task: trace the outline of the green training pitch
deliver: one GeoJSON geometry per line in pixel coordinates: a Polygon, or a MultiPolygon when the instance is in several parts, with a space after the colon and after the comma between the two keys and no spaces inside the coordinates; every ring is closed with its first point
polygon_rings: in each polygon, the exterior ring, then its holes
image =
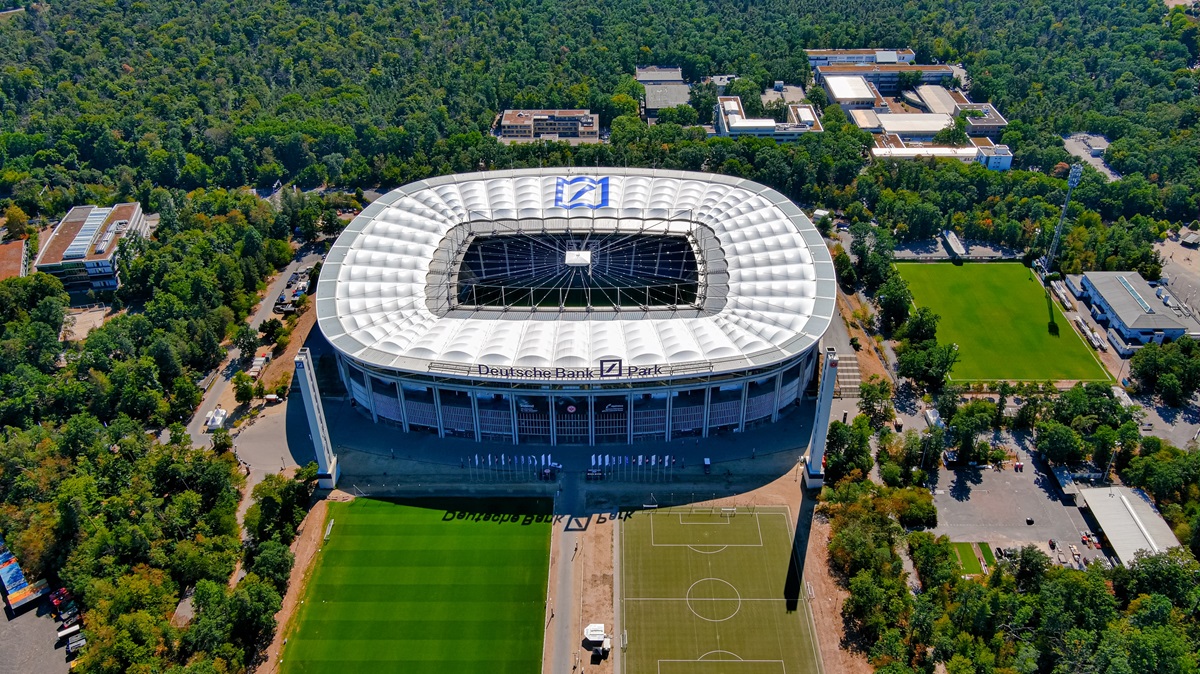
{"type": "Polygon", "coordinates": [[[621,525],[621,608],[628,644],[622,658],[626,674],[818,674],[821,670],[807,594],[793,550],[792,518],[787,508],[740,508],[732,517],[718,509],[685,507],[635,514],[621,525]]]}
{"type": "Polygon", "coordinates": [[[972,575],[977,575],[982,573],[982,568],[971,543],[958,542],[952,543],[960,562],[960,566],[964,573],[972,575]]]}
{"type": "Polygon", "coordinates": [[[1110,381],[1111,377],[1047,293],[1032,271],[1018,263],[968,263],[960,265],[949,263],[902,263],[895,266],[908,283],[916,304],[930,308],[941,317],[938,327],[938,342],[959,345],[959,360],[949,376],[955,381],[1038,381],[1055,380],[1110,381]]]}
{"type": "Polygon", "coordinates": [[[527,673],[540,671],[551,528],[548,502],[525,500],[459,500],[398,502],[358,499],[349,503],[330,503],[326,523],[333,521],[330,537],[319,553],[282,655],[284,673],[403,672],[407,674],[527,673]]]}

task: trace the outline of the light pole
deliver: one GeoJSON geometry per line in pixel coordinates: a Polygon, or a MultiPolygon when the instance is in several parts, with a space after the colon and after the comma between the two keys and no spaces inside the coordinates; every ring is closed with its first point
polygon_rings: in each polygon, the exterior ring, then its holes
{"type": "Polygon", "coordinates": [[[1071,166],[1068,178],[1068,191],[1060,215],[1060,217],[1050,249],[1042,260],[1042,266],[1046,273],[1050,273],[1052,265],[1056,256],[1058,246],[1060,242],[1063,226],[1073,189],[1078,185],[1081,180],[1082,170],[1082,164],[1075,164],[1071,166]]]}

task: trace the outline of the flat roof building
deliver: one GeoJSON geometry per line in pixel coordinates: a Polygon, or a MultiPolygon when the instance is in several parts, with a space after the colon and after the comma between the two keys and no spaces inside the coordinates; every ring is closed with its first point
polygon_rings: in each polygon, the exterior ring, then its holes
{"type": "Polygon", "coordinates": [[[835,64],[881,64],[912,63],[915,59],[915,52],[910,49],[812,49],[806,51],[810,66],[814,67],[835,64]]]}
{"type": "Polygon", "coordinates": [[[635,71],[635,79],[643,85],[656,84],[684,83],[681,67],[650,66],[644,67],[637,67],[635,71]]]}
{"type": "Polygon", "coordinates": [[[743,108],[740,97],[732,96],[720,96],[714,110],[714,126],[717,136],[734,137],[750,136],[771,138],[779,142],[787,142],[797,140],[803,133],[824,131],[813,106],[805,104],[793,104],[788,106],[788,122],[778,123],[772,118],[748,118],[743,108]]]}
{"type": "Polygon", "coordinates": [[[1078,493],[1083,505],[1090,510],[1119,562],[1127,566],[1133,561],[1137,553],[1143,551],[1153,554],[1165,551],[1180,545],[1172,530],[1144,492],[1122,486],[1079,488],[1078,493]]]}
{"type": "Polygon", "coordinates": [[[1161,343],[1165,340],[1174,340],[1185,334],[1200,335],[1200,324],[1193,318],[1188,318],[1177,301],[1164,289],[1151,287],[1137,271],[1089,271],[1078,277],[1068,277],[1068,286],[1078,286],[1078,294],[1089,304],[1093,319],[1117,333],[1125,344],[1161,343]]]}
{"type": "Polygon", "coordinates": [[[26,241],[22,239],[0,243],[0,280],[15,277],[26,276],[27,270],[26,241]]]}
{"type": "Polygon", "coordinates": [[[954,77],[954,71],[947,65],[914,65],[902,63],[892,64],[848,64],[842,63],[815,67],[815,83],[822,84],[827,76],[860,76],[875,85],[883,95],[893,95],[899,92],[899,82],[901,73],[910,72],[920,72],[920,83],[937,84],[954,77]]]}
{"type": "Polygon", "coordinates": [[[688,104],[690,100],[690,86],[684,83],[668,83],[666,84],[651,84],[645,85],[645,112],[648,120],[656,119],[660,110],[688,104]]]}
{"type": "Polygon", "coordinates": [[[875,86],[860,76],[834,76],[825,79],[824,86],[829,95],[831,102],[837,104],[845,111],[858,110],[874,110],[880,112],[889,112],[888,105],[875,86]]]}
{"type": "Polygon", "coordinates": [[[1011,168],[1013,157],[1012,153],[1008,146],[1004,145],[986,145],[977,148],[977,155],[975,161],[983,165],[990,170],[1002,171],[1006,171],[1011,168]]]}
{"type": "Polygon", "coordinates": [[[503,112],[500,124],[500,139],[513,141],[543,139],[551,140],[562,139],[578,139],[582,141],[599,141],[598,118],[588,110],[514,110],[510,109],[503,112]]]}
{"type": "Polygon", "coordinates": [[[133,235],[145,236],[147,232],[147,223],[139,203],[121,203],[112,207],[80,206],[73,207],[60,222],[34,262],[35,270],[58,277],[68,289],[115,290],[119,285],[118,271],[114,259],[120,239],[133,235]]]}

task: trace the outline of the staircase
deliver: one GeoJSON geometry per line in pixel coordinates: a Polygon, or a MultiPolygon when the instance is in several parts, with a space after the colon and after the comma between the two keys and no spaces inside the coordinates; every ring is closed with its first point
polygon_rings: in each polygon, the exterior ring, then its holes
{"type": "Polygon", "coordinates": [[[838,398],[859,398],[862,379],[856,356],[852,353],[839,359],[834,396],[838,398]]]}

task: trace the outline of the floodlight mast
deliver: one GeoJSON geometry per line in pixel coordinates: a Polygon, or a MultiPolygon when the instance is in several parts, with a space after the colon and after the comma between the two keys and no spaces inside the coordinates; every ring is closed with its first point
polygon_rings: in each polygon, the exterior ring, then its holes
{"type": "Polygon", "coordinates": [[[1062,209],[1059,220],[1051,246],[1047,253],[1042,260],[1042,266],[1046,273],[1050,273],[1052,265],[1055,259],[1057,251],[1061,238],[1062,231],[1070,200],[1073,189],[1080,183],[1082,174],[1082,164],[1075,164],[1071,166],[1068,178],[1068,191],[1062,209]]]}

